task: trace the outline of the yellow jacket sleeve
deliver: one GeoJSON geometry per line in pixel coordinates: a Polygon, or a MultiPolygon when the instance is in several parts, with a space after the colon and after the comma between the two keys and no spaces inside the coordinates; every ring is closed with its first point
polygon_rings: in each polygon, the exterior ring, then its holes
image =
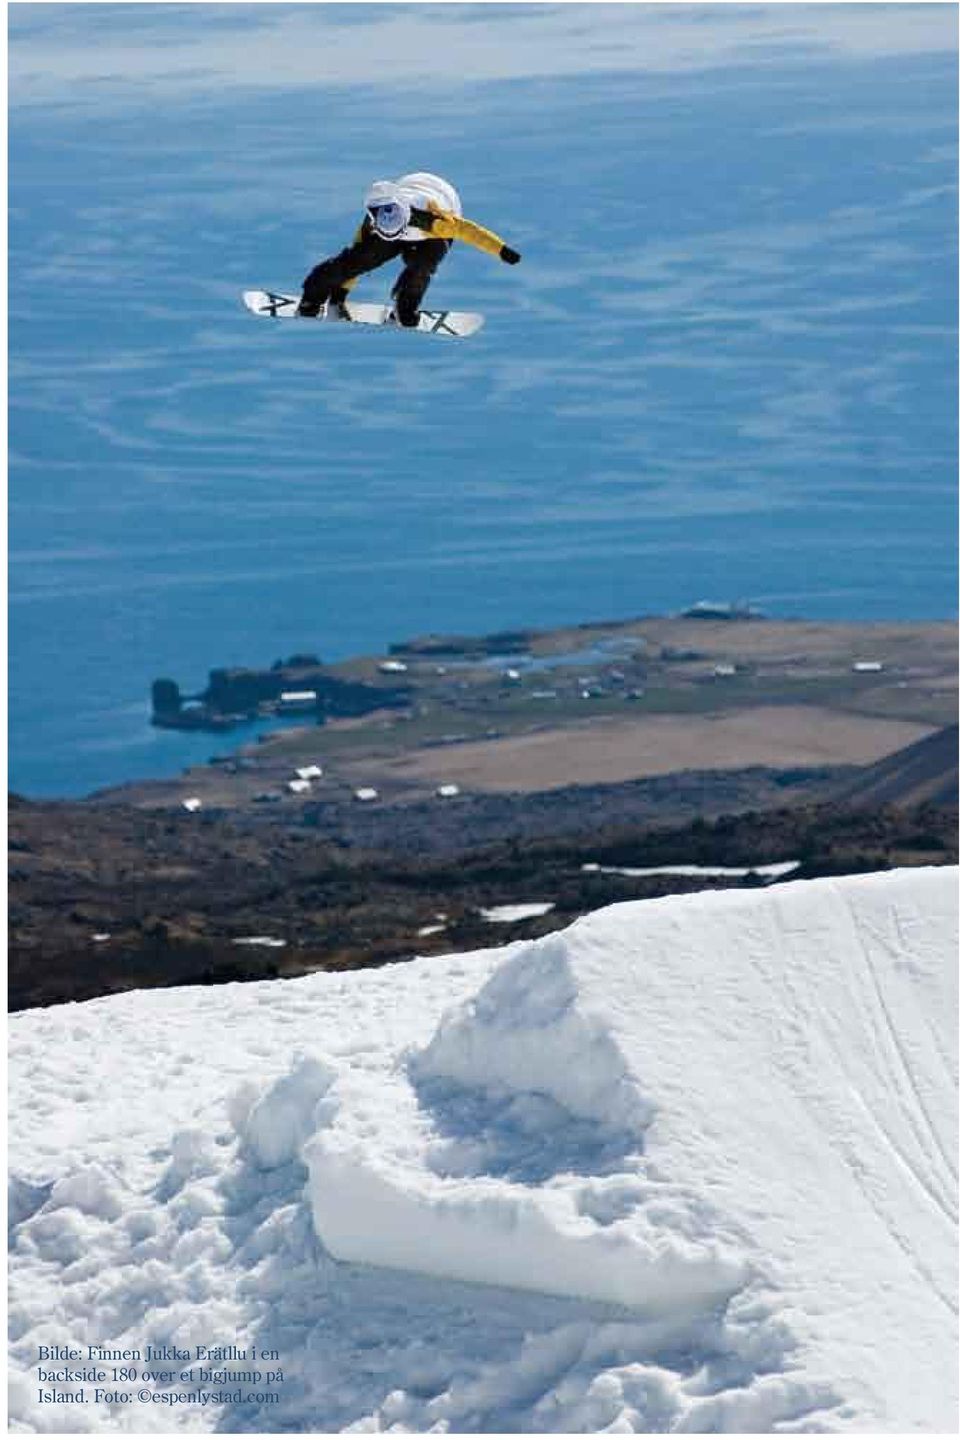
{"type": "Polygon", "coordinates": [[[430,230],[430,234],[439,238],[462,241],[499,258],[505,242],[493,232],[470,220],[450,213],[431,203],[430,209],[435,218],[430,230]]]}

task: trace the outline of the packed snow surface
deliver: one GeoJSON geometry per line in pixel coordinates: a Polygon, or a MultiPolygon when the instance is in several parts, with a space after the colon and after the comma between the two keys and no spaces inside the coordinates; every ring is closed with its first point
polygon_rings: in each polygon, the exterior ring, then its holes
{"type": "Polygon", "coordinates": [[[144,993],[24,1013],[11,1019],[11,1409],[13,1430],[598,1432],[949,1431],[956,1429],[956,872],[944,867],[619,904],[538,941],[342,976],[144,993]],[[133,1400],[95,1399],[93,1384],[56,1384],[74,1400],[40,1402],[39,1346],[139,1351],[173,1346],[180,1357],[168,1378],[143,1361],[133,1400]],[[220,1346],[219,1381],[197,1379],[196,1348],[220,1346]]]}

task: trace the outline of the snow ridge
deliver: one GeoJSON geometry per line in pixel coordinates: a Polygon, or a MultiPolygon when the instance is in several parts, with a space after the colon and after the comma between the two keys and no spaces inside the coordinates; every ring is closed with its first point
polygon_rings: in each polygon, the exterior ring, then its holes
{"type": "Polygon", "coordinates": [[[422,1081],[441,1080],[483,1090],[548,1096],[571,1115],[594,1121],[606,1130],[620,1130],[640,1140],[654,1113],[625,1057],[602,1017],[583,1004],[568,940],[563,932],[522,948],[494,974],[476,998],[442,1020],[430,1044],[410,1059],[411,1076],[422,1081]]]}
{"type": "Polygon", "coordinates": [[[491,1282],[633,1306],[646,1313],[686,1315],[723,1304],[744,1283],[748,1269],[739,1249],[726,1245],[722,1223],[695,1192],[642,1173],[643,1132],[655,1113],[603,1019],[582,1005],[569,942],[563,935],[521,947],[465,1007],[444,1017],[430,1043],[375,1085],[346,1078],[331,1091],[317,1133],[302,1150],[310,1172],[314,1220],[327,1248],[340,1259],[411,1269],[464,1281],[491,1282]]]}

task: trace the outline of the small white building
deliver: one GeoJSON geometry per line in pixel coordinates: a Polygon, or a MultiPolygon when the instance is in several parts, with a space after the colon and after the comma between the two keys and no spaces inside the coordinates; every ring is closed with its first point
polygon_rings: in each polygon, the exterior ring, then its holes
{"type": "Polygon", "coordinates": [[[392,674],[406,673],[408,669],[407,663],[397,660],[386,660],[379,663],[378,668],[381,673],[392,674]]]}
{"type": "Polygon", "coordinates": [[[460,795],[460,787],[455,784],[450,783],[440,785],[436,791],[436,795],[441,798],[451,798],[460,795]]]}
{"type": "Polygon", "coordinates": [[[198,811],[202,808],[202,802],[200,798],[196,796],[185,798],[182,803],[183,808],[190,813],[194,813],[198,811]]]}
{"type": "Polygon", "coordinates": [[[323,773],[322,767],[316,764],[312,764],[302,767],[297,767],[296,774],[299,779],[309,781],[322,777],[323,773]]]}
{"type": "Polygon", "coordinates": [[[853,664],[852,668],[855,673],[878,673],[883,671],[884,667],[883,662],[877,661],[858,661],[853,664]]]}
{"type": "Polygon", "coordinates": [[[282,692],[278,701],[278,709],[283,712],[310,712],[316,707],[317,699],[317,692],[312,690],[282,692]]]}
{"type": "Polygon", "coordinates": [[[296,778],[287,782],[287,787],[290,792],[294,794],[303,794],[308,793],[312,790],[311,782],[307,779],[296,778]]]}
{"type": "Polygon", "coordinates": [[[369,787],[361,787],[354,791],[354,797],[357,801],[366,803],[379,799],[379,793],[375,788],[369,787]]]}

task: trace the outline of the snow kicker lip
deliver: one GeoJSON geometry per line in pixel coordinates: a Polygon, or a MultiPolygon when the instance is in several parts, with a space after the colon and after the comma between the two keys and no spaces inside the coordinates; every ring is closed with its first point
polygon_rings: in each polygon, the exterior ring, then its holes
{"type": "Polygon", "coordinates": [[[430,1044],[381,1078],[343,1076],[324,1099],[322,1124],[304,1147],[316,1231],[335,1258],[467,1281],[583,1298],[676,1317],[720,1306],[747,1282],[752,1267],[723,1224],[693,1192],[643,1172],[643,1135],[655,1112],[600,1018],[584,1010],[564,938],[550,936],[514,950],[476,998],[442,1020],[430,1044]]]}
{"type": "Polygon", "coordinates": [[[333,1154],[318,1140],[309,1149],[314,1213],[324,1242],[336,1258],[421,1272],[445,1278],[580,1297],[632,1307],[641,1312],[699,1312],[726,1301],[748,1279],[745,1265],[721,1254],[720,1247],[683,1250],[663,1237],[644,1238],[623,1228],[602,1227],[575,1212],[560,1196],[503,1186],[487,1189],[477,1182],[398,1183],[397,1171],[380,1171],[365,1155],[333,1154]]]}
{"type": "MultiPolygon", "coordinates": [[[[942,1024],[950,996],[931,1002],[944,985],[943,943],[955,901],[950,877],[935,870],[786,884],[772,891],[724,892],[612,907],[542,941],[511,948],[479,993],[442,1019],[428,1045],[376,1081],[383,1092],[359,1094],[347,1078],[326,1097],[327,1122],[304,1147],[316,1230],[336,1258],[605,1301],[662,1314],[721,1306],[758,1276],[756,1257],[770,1252],[774,1289],[802,1298],[824,1265],[845,1273],[863,1308],[881,1303],[872,1276],[911,1255],[917,1315],[947,1299],[939,1278],[955,1237],[955,1221],[941,1194],[950,1166],[946,1133],[929,1096],[941,1093],[942,1024]],[[554,1148],[554,1164],[525,1170],[504,1140],[500,1106],[531,1128],[531,1143],[554,1148]],[[556,1162],[557,1153],[583,1121],[600,1131],[597,1165],[556,1162]],[[831,1204],[863,1211],[856,1243],[839,1244],[831,1204]],[[795,1215],[796,1243],[773,1252],[785,1214],[795,1215]],[[458,1142],[456,1109],[473,1106],[458,1142]]],[[[817,1350],[819,1332],[804,1321],[797,1331],[817,1350]]]]}

